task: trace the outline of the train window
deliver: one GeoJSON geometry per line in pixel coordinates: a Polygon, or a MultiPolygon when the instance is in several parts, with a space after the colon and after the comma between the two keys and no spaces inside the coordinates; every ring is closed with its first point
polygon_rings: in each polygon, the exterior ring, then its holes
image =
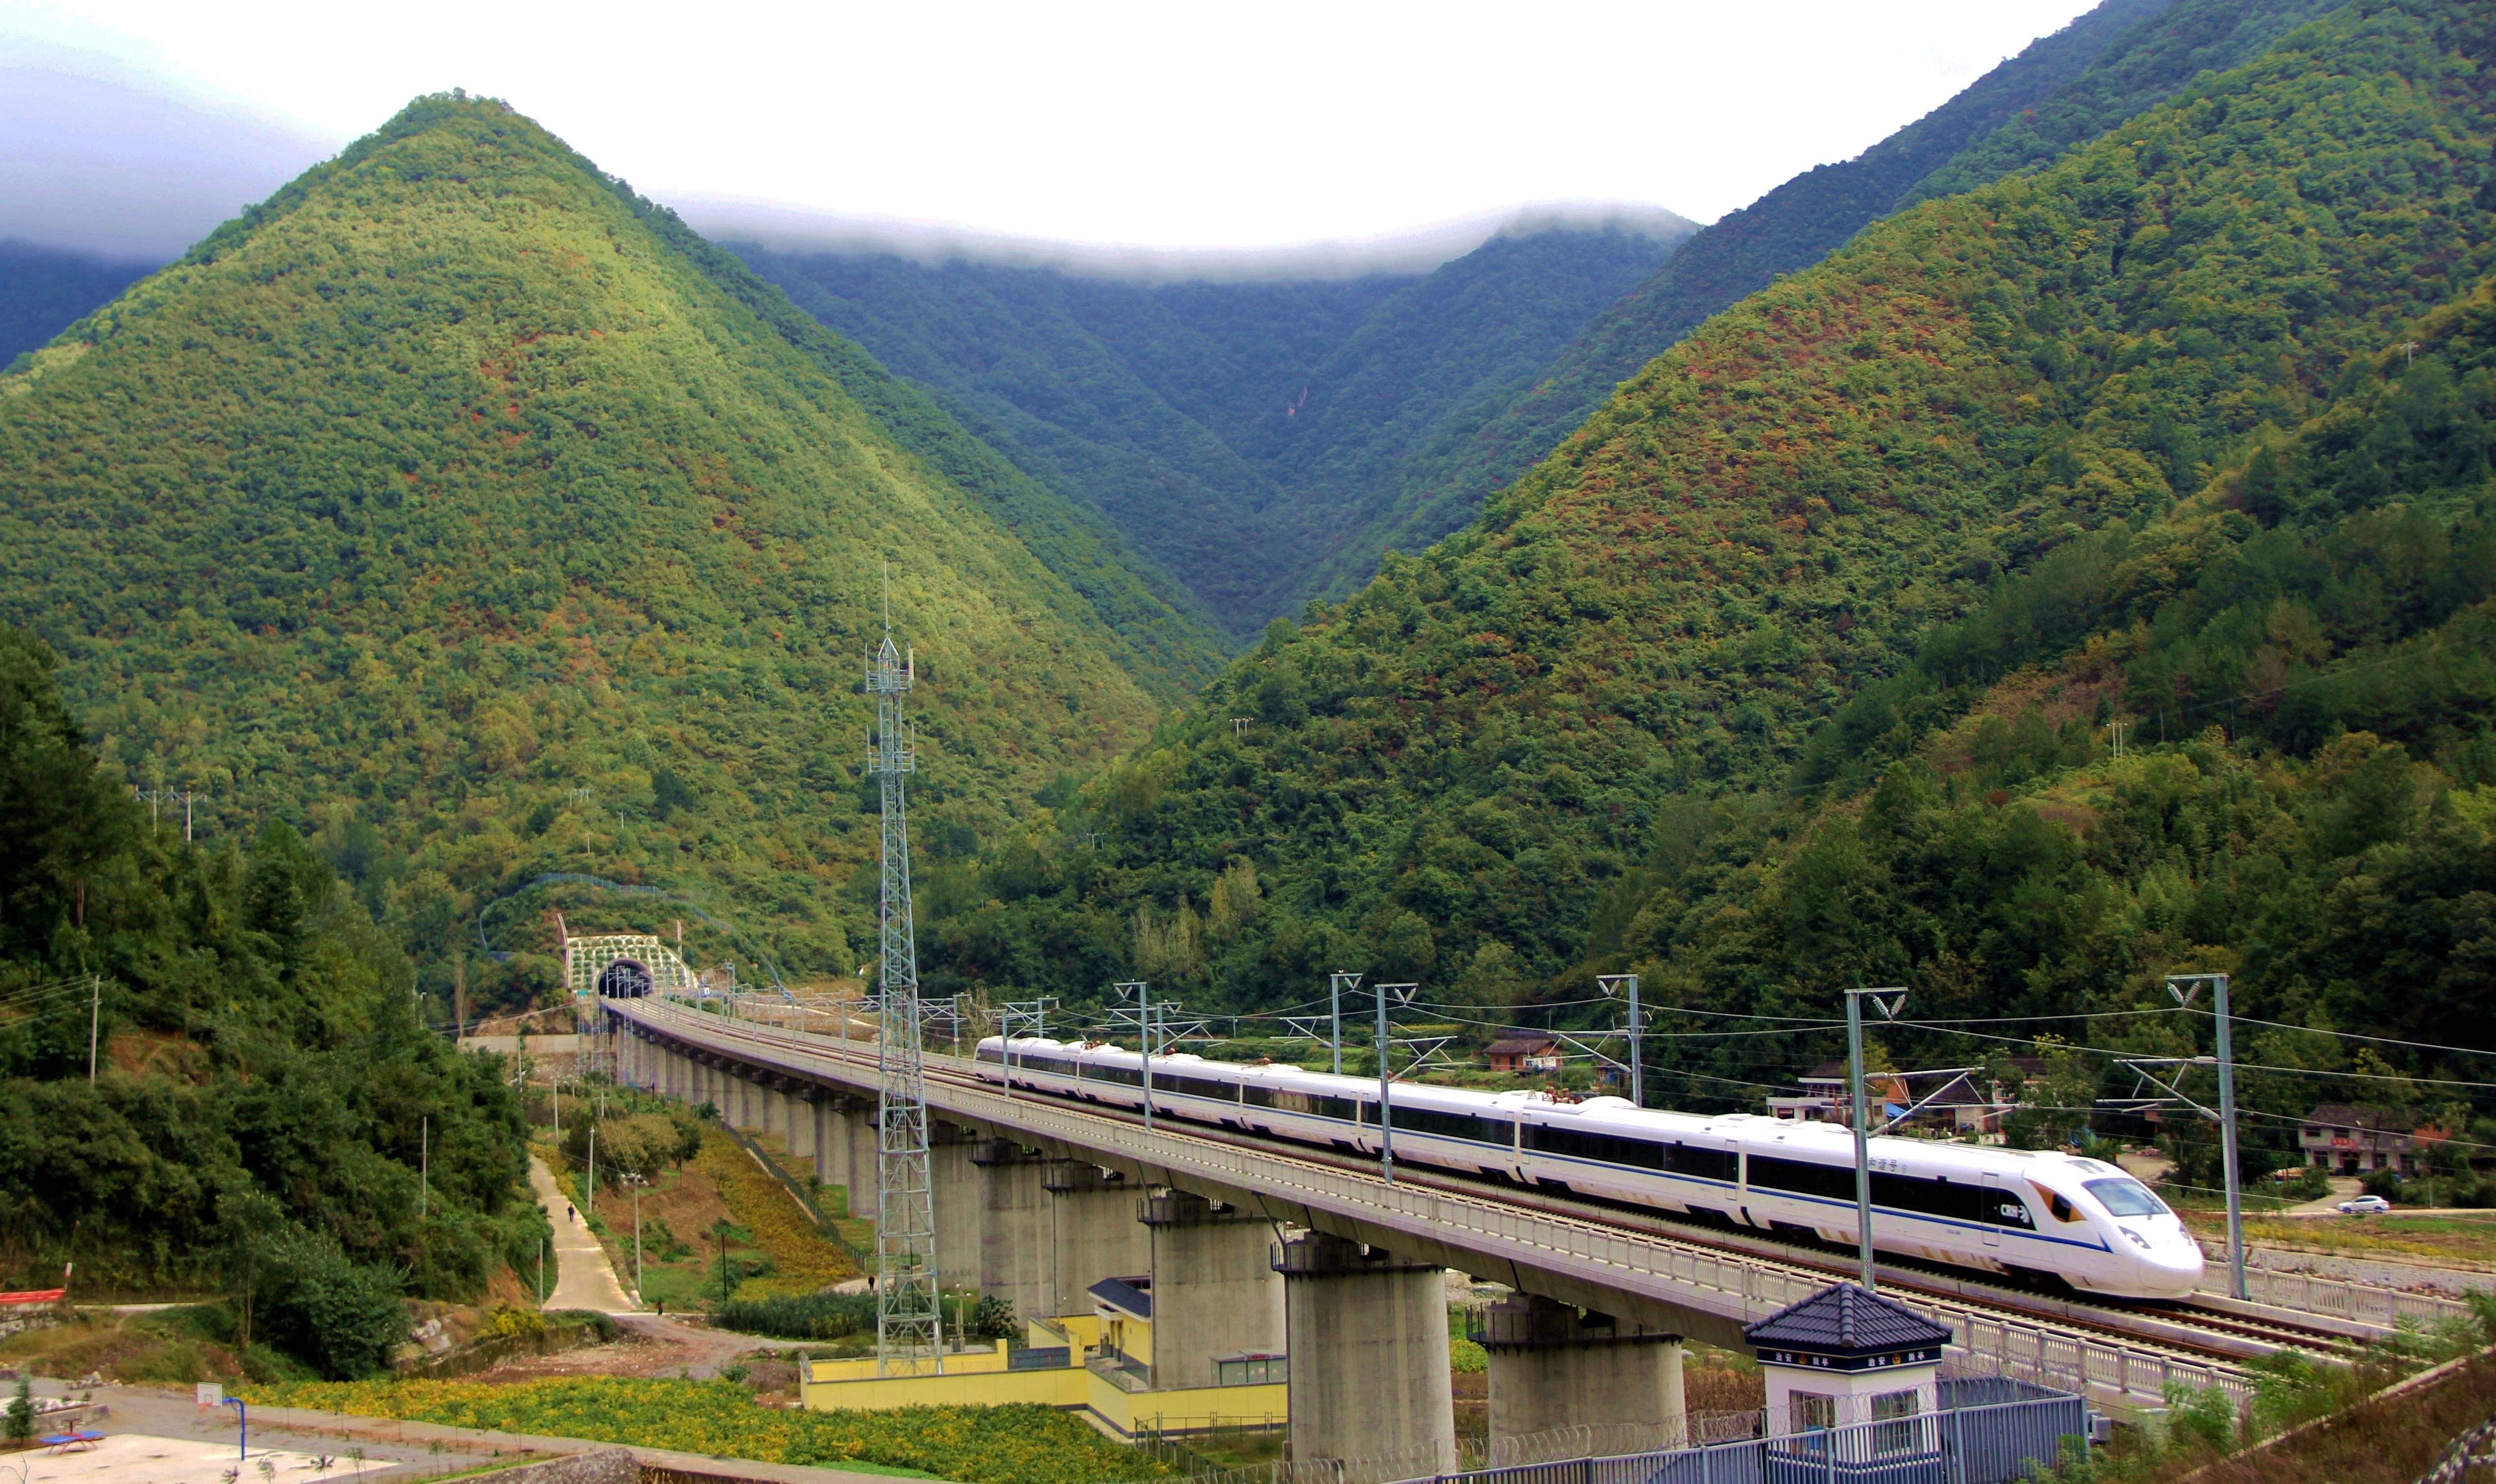
{"type": "Polygon", "coordinates": [[[1983,1193],[1979,1186],[1935,1179],[1875,1172],[1871,1177],[1873,1202],[1878,1206],[1956,1221],[1970,1222],[1985,1221],[1983,1193]]]}
{"type": "Polygon", "coordinates": [[[1356,1105],[1353,1099],[1330,1097],[1285,1089],[1273,1091],[1271,1106],[1280,1111],[1328,1118],[1351,1122],[1356,1119],[1356,1105]]]}
{"type": "Polygon", "coordinates": [[[2033,1230],[2035,1225],[2034,1217],[2024,1199],[2013,1191],[1998,1190],[1987,1190],[1988,1218],[1992,1224],[2033,1230]]]}
{"type": "Polygon", "coordinates": [[[1104,1081],[1138,1087],[1143,1085],[1139,1069],[1087,1063],[1084,1073],[1087,1079],[1104,1081]]]}
{"type": "Polygon", "coordinates": [[[1276,1105],[1274,1089],[1253,1084],[1244,1084],[1242,1090],[1242,1101],[1251,1106],[1270,1108],[1276,1105]]]}
{"type": "Polygon", "coordinates": [[[2168,1208],[2143,1185],[2130,1178],[2117,1177],[2085,1181],[2084,1188],[2105,1204],[2109,1213],[2117,1217],[2131,1217],[2168,1214],[2168,1208]]]}
{"type": "Polygon", "coordinates": [[[1646,1140],[1540,1124],[1525,1125],[1523,1146],[1532,1151],[1637,1168],[1659,1170],[1666,1168],[1666,1156],[1670,1146],[1646,1140]]]}
{"type": "Polygon", "coordinates": [[[1000,1063],[1004,1060],[1001,1048],[992,1048],[983,1045],[976,1050],[976,1060],[991,1063],[1000,1063]]]}
{"type": "Polygon", "coordinates": [[[1738,1156],[1734,1151],[1710,1149],[1681,1145],[1664,1146],[1667,1157],[1666,1168],[1675,1173],[1732,1183],[1738,1180],[1738,1156]]]}
{"type": "Polygon", "coordinates": [[[1176,1085],[1176,1091],[1197,1097],[1224,1101],[1236,1101],[1238,1095],[1235,1085],[1213,1078],[1188,1076],[1167,1079],[1176,1085]]]}
{"type": "Polygon", "coordinates": [[[1754,1155],[1750,1160],[1749,1184],[1754,1188],[1833,1198],[1852,1199],[1856,1192],[1853,1167],[1754,1155]]]}
{"type": "Polygon", "coordinates": [[[1392,1122],[1396,1128],[1480,1142],[1509,1144],[1513,1125],[1502,1120],[1397,1105],[1392,1107],[1392,1122]]]}
{"type": "Polygon", "coordinates": [[[2080,1220],[2080,1215],[2066,1196],[2033,1180],[2028,1183],[2045,1202],[2050,1213],[2057,1221],[2068,1223],[2080,1220]]]}

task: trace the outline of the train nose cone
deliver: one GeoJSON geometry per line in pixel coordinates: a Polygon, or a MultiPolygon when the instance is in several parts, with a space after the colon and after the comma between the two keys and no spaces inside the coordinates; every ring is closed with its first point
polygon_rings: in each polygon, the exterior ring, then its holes
{"type": "Polygon", "coordinates": [[[2176,1221],[2170,1221],[2133,1227],[2147,1244],[2145,1250],[2137,1243],[2132,1243],[2137,1270],[2162,1296],[2183,1296],[2197,1289],[2205,1272],[2205,1258],[2198,1242],[2176,1221]]]}

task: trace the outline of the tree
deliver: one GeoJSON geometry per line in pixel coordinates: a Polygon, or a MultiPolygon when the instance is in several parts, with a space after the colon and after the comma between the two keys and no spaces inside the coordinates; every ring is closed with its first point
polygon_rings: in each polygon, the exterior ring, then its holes
{"type": "Polygon", "coordinates": [[[21,1367],[16,1390],[7,1409],[6,1433],[11,1441],[22,1444],[30,1440],[34,1435],[36,1414],[31,1392],[31,1367],[21,1367]]]}

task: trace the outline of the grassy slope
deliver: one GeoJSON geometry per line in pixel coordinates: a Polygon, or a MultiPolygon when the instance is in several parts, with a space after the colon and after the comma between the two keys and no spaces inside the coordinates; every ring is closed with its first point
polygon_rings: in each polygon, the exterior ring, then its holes
{"type": "Polygon", "coordinates": [[[1395,558],[1363,593],[1294,636],[1269,638],[1093,795],[1107,849],[1042,839],[1001,853],[983,887],[1009,905],[965,912],[944,931],[949,963],[965,975],[1076,988],[1054,965],[1114,968],[1136,904],[1204,903],[1226,859],[1246,857],[1265,881],[1263,916],[1182,974],[1230,998],[1297,998],[1308,974],[1365,962],[1377,973],[1456,978],[1489,943],[1545,974],[1578,954],[1608,878],[1647,853],[1677,794],[1778,782],[1808,731],[1857,688],[1905,665],[1924,629],[2082,529],[2153,516],[2202,479],[2210,457],[2270,421],[2295,421],[2344,362],[2477,279],[2490,257],[2488,205],[2477,198],[2488,141],[2464,9],[2423,1],[2351,10],[2043,172],[1920,207],[1878,225],[1825,263],[1754,295],[1647,368],[1472,528],[1418,558],[1395,558]]]}
{"type": "Polygon", "coordinates": [[[0,606],[58,645],[76,702],[127,777],[198,785],[224,819],[358,812],[422,857],[398,905],[421,917],[504,878],[558,868],[706,886],[733,916],[775,920],[796,957],[848,965],[835,888],[873,844],[858,826],[855,760],[868,713],[855,695],[858,650],[875,622],[878,562],[891,561],[895,616],[920,650],[926,781],[991,819],[1057,773],[1109,757],[1154,717],[1157,667],[1005,528],[1018,517],[944,476],[983,454],[889,379],[861,385],[891,420],[921,417],[907,449],[836,375],[839,345],[780,305],[777,325],[748,306],[778,298],[726,261],[694,257],[682,231],[499,104],[435,98],[301,179],[81,325],[0,386],[0,606]]]}
{"type": "Polygon", "coordinates": [[[1783,274],[1816,263],[1870,222],[1918,201],[1976,188],[2018,170],[2032,168],[2168,97],[2204,70],[2226,70],[2256,55],[2292,26],[2332,9],[2329,0],[2107,0],[2056,35],[2041,40],[1929,114],[1847,163],[1817,168],[1704,230],[1651,278],[1615,303],[1517,396],[1450,427],[1409,458],[1374,493],[1368,528],[1350,540],[1317,578],[1319,590],[1337,597],[1374,569],[1379,551],[1418,549],[1470,521],[1488,495],[1558,445],[1624,379],[1708,318],[1783,274]]]}

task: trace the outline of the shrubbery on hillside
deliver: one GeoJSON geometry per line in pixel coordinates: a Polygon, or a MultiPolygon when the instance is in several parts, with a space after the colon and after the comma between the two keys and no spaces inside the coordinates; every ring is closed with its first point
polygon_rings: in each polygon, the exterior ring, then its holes
{"type": "MultiPolygon", "coordinates": [[[[1472,528],[1417,558],[1394,559],[1366,590],[1303,630],[1281,624],[1188,712],[1058,816],[927,882],[936,962],[952,981],[1085,999],[1139,972],[1207,1008],[1302,1003],[1338,968],[1440,985],[1546,982],[1622,937],[1709,813],[1774,814],[1814,731],[1857,694],[1914,669],[1931,638],[1938,688],[1980,682],[2048,652],[2015,625],[2084,634],[2094,617],[1985,609],[2003,577],[2036,569],[2083,587],[2098,564],[2262,527],[2208,488],[2328,408],[2417,404],[2429,423],[2475,373],[2462,364],[2386,367],[2386,354],[2496,265],[2481,12],[2448,0],[2355,6],[2045,170],[1907,212],[1717,319],[1646,370],[1472,528]],[[1215,920],[1216,881],[1243,870],[1260,884],[1253,908],[1215,920]],[[1998,639],[1952,624],[1982,609],[2006,626],[1998,639]]],[[[2327,653],[2383,643],[2467,609],[2480,527],[2469,496],[2397,512],[2379,482],[2362,520],[2327,531],[2300,525],[2213,566],[2210,591],[2150,624],[2137,683],[2202,702],[2316,661],[2307,649],[2227,637],[2274,610],[2231,595],[2275,560],[2295,568],[2317,625],[2327,653]],[[2369,583],[2415,595],[2390,632],[2357,601],[2369,583]]],[[[2231,789],[2283,767],[2223,747],[2193,768],[2231,789]]],[[[2169,742],[2192,741],[2213,715],[2177,716],[2169,742]]],[[[2399,730],[2358,709],[2333,715],[2389,737],[2399,730]]],[[[1852,760],[1844,746],[1805,777],[1836,777],[1852,760]]],[[[2331,723],[2314,712],[2295,746],[2310,747],[2331,723]]],[[[2311,710],[2303,697],[2277,708],[2284,727],[2311,710]]]]}
{"type": "Polygon", "coordinates": [[[890,559],[893,608],[919,657],[924,819],[994,828],[1059,771],[1102,761],[1145,728],[1210,640],[1148,592],[1098,530],[724,255],[500,104],[436,96],[293,183],[0,379],[0,616],[37,631],[63,655],[62,685],[120,779],[198,790],[217,831],[270,817],[303,821],[418,957],[439,959],[496,893],[556,870],[685,890],[797,970],[848,972],[867,908],[839,888],[875,846],[860,821],[856,757],[871,712],[858,693],[859,645],[879,627],[879,563],[890,559]]]}
{"type": "Polygon", "coordinates": [[[417,1024],[409,967],[318,856],[282,823],[265,827],[249,850],[190,848],[102,774],[52,687],[52,657],[23,632],[0,626],[0,1260],[13,1286],[39,1285],[75,1259],[78,1291],[211,1288],[231,1295],[247,1343],[274,1343],[329,1375],[376,1370],[407,1329],[401,1294],[476,1300],[494,1270],[528,1258],[546,1227],[522,1186],[524,1128],[498,1058],[461,1056],[417,1024]],[[94,1080],[87,1078],[90,1037],[100,1050],[94,1080]]]}

